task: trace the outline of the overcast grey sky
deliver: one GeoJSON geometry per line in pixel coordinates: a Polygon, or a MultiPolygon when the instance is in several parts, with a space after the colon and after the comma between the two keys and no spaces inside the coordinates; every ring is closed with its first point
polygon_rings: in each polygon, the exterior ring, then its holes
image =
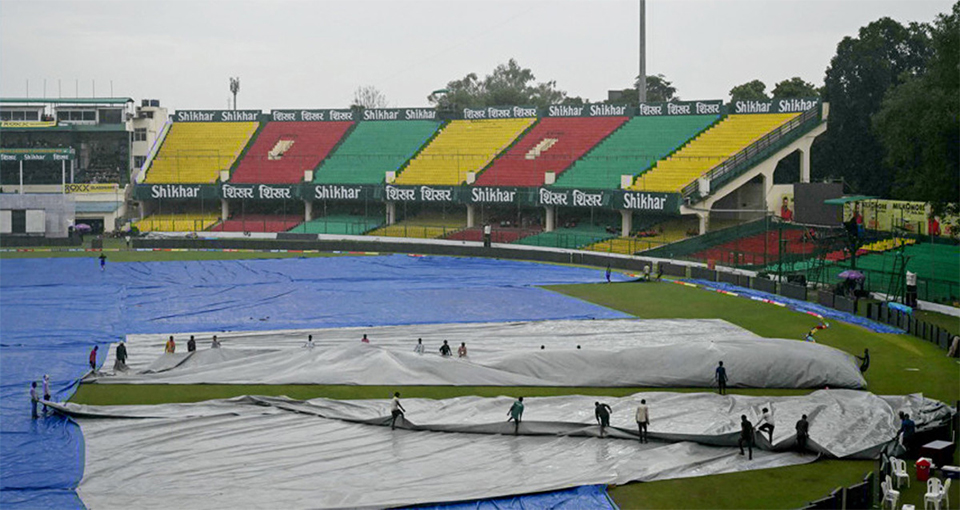
{"type": "MultiPolygon", "coordinates": [[[[638,0],[391,0],[299,0],[159,0],[95,1],[1,0],[0,5],[0,97],[18,97],[29,96],[42,97],[46,78],[46,97],[75,97],[92,96],[94,79],[97,97],[109,95],[112,80],[114,96],[158,99],[170,109],[220,109],[228,106],[228,76],[241,77],[238,107],[259,109],[348,107],[357,86],[372,85],[384,92],[391,106],[425,106],[427,94],[472,71],[483,77],[511,57],[532,70],[539,81],[554,80],[566,93],[596,101],[605,99],[607,90],[631,86],[638,71],[638,0]]],[[[884,15],[900,22],[929,21],[952,6],[950,0],[647,0],[647,73],[666,75],[683,99],[728,99],[731,87],[759,77],[771,90],[776,82],[796,75],[819,86],[839,40],[884,15]]]]}

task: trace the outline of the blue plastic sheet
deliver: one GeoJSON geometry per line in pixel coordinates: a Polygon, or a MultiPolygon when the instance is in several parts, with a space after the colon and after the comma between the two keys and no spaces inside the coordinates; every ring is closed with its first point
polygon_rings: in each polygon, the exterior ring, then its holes
{"type": "Polygon", "coordinates": [[[585,509],[608,510],[619,510],[609,497],[604,486],[600,485],[589,485],[558,491],[514,497],[497,498],[466,502],[462,502],[440,505],[420,505],[408,508],[412,510],[574,510],[585,509]]]}
{"type": "MultiPolygon", "coordinates": [[[[524,262],[481,259],[396,255],[384,256],[189,262],[109,263],[102,273],[95,258],[0,259],[0,441],[0,504],[5,508],[83,508],[74,491],[82,475],[84,447],[79,427],[57,414],[30,419],[29,384],[49,373],[55,400],[67,399],[74,391],[76,382],[88,370],[87,357],[93,345],[100,345],[100,363],[106,356],[104,349],[127,334],[227,330],[255,330],[432,323],[627,317],[612,310],[535,287],[539,285],[604,282],[604,271],[524,262]]],[[[622,275],[613,273],[614,281],[626,281],[622,275]]]]}
{"type": "Polygon", "coordinates": [[[689,279],[688,281],[704,287],[732,292],[748,297],[757,297],[777,301],[785,304],[790,308],[797,311],[815,313],[827,318],[860,326],[874,332],[900,334],[905,332],[895,327],[873,321],[864,317],[859,316],[820,305],[816,303],[798,300],[757,290],[741,287],[723,282],[714,282],[697,279],[689,279]]]}

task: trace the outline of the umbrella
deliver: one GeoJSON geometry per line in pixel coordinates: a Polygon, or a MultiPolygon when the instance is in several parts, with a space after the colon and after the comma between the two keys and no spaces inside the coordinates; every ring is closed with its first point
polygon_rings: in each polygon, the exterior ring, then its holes
{"type": "Polygon", "coordinates": [[[74,228],[79,231],[88,231],[92,229],[91,225],[81,223],[80,224],[76,224],[74,228]]]}
{"type": "Polygon", "coordinates": [[[842,279],[853,280],[859,280],[864,279],[864,275],[860,272],[855,270],[846,270],[842,272],[837,276],[842,279]]]}

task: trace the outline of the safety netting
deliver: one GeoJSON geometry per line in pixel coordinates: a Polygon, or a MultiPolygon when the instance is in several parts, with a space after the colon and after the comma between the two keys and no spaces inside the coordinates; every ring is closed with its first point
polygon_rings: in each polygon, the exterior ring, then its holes
{"type": "Polygon", "coordinates": [[[792,340],[765,338],[722,320],[657,320],[603,319],[494,323],[427,324],[400,326],[218,333],[219,348],[210,348],[213,332],[193,333],[200,350],[186,353],[185,335],[179,335],[179,351],[164,354],[166,335],[130,335],[125,345],[129,357],[126,371],[115,369],[115,345],[101,371],[84,378],[84,382],[136,384],[307,384],[628,387],[714,387],[717,363],[724,361],[730,387],[771,388],[861,388],[867,385],[852,355],[826,345],[792,340]],[[442,342],[447,342],[451,356],[441,356],[442,342]],[[365,334],[369,343],[359,341],[365,334]]]}
{"type": "MultiPolygon", "coordinates": [[[[108,346],[128,334],[225,330],[259,330],[447,322],[475,322],[517,320],[623,318],[625,314],[540,289],[536,285],[603,282],[604,270],[482,259],[396,255],[382,256],[233,261],[108,263],[102,272],[94,258],[0,259],[0,411],[0,506],[7,508],[81,508],[74,489],[81,478],[84,443],[76,424],[54,413],[33,421],[30,417],[29,385],[48,373],[55,401],[72,395],[76,381],[87,371],[87,354],[94,345],[101,345],[99,363],[103,363],[108,346]]],[[[614,272],[614,281],[626,279],[614,272]]]]}
{"type": "Polygon", "coordinates": [[[59,411],[75,416],[87,442],[84,476],[77,491],[90,508],[375,508],[430,502],[448,502],[549,491],[576,486],[651,481],[796,465],[817,459],[814,453],[833,458],[873,458],[897,436],[899,411],[912,415],[921,430],[949,422],[955,410],[921,395],[880,396],[853,390],[821,390],[805,396],[759,397],[705,393],[641,393],[621,398],[563,396],[526,399],[520,425],[506,422],[513,398],[462,397],[442,400],[410,399],[400,402],[405,410],[392,430],[390,400],[292,400],[287,398],[247,396],[199,403],[140,406],[57,405],[59,411]],[[756,424],[766,407],[775,426],[770,437],[758,431],[751,455],[739,455],[740,416],[756,424]],[[640,443],[633,413],[643,399],[650,410],[649,442],[640,443]],[[809,422],[808,452],[797,452],[794,424],[805,414],[809,422]],[[595,402],[599,399],[609,406],[612,417],[603,437],[596,421],[595,402]]]}

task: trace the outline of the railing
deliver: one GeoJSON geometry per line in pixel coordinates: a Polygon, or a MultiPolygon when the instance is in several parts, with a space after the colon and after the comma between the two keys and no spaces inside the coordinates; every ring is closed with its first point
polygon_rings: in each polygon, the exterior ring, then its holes
{"type": "MultiPolygon", "coordinates": [[[[754,166],[756,159],[760,156],[765,155],[793,141],[796,137],[788,135],[803,134],[820,121],[820,114],[821,108],[817,107],[809,110],[775,129],[719,164],[704,174],[701,178],[709,178],[711,190],[754,166]]],[[[699,178],[683,188],[681,192],[684,198],[693,197],[699,190],[699,178]]]]}
{"type": "Polygon", "coordinates": [[[135,173],[132,180],[135,183],[141,183],[144,181],[146,172],[152,162],[155,158],[169,130],[172,126],[172,119],[168,118],[155,139],[153,144],[144,162],[140,168],[135,169],[135,173]]]}

